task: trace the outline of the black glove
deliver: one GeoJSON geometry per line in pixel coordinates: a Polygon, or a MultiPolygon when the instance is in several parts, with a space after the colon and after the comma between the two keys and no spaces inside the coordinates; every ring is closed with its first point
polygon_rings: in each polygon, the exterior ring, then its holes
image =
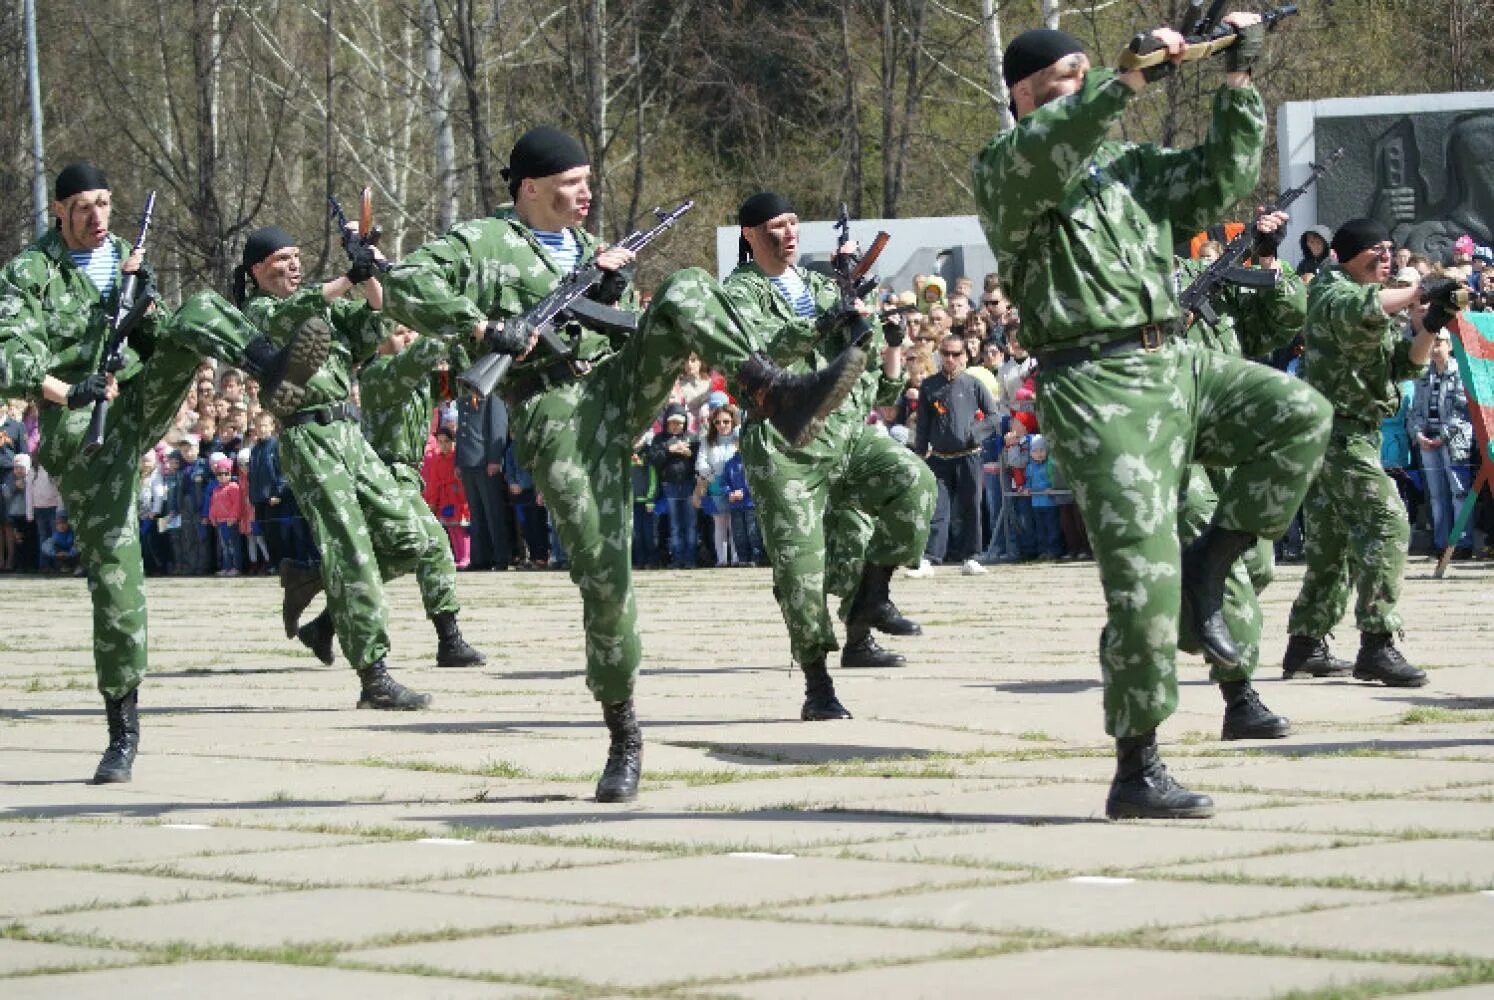
{"type": "Polygon", "coordinates": [[[1265,257],[1273,258],[1278,256],[1278,252],[1284,231],[1279,229],[1272,232],[1257,231],[1252,256],[1258,259],[1265,257]]]}
{"type": "Polygon", "coordinates": [[[608,305],[614,304],[620,300],[625,292],[630,281],[630,276],[622,270],[615,271],[603,271],[603,276],[589,297],[598,302],[608,305]]]}
{"type": "Polygon", "coordinates": [[[95,372],[76,383],[69,389],[66,399],[68,407],[76,410],[96,403],[105,400],[107,392],[107,375],[95,372]]]}
{"type": "Polygon", "coordinates": [[[356,250],[349,251],[350,259],[350,268],[345,274],[349,281],[355,285],[363,283],[376,275],[379,271],[378,260],[370,246],[359,246],[356,250]]]}
{"type": "Polygon", "coordinates": [[[836,304],[815,319],[815,331],[822,336],[829,335],[852,321],[858,314],[855,308],[842,302],[836,304]]]}
{"type": "Polygon", "coordinates": [[[528,349],[529,343],[528,330],[520,324],[506,324],[495,320],[487,323],[484,341],[489,349],[496,353],[518,356],[528,349]]]}
{"type": "Polygon", "coordinates": [[[1238,39],[1234,45],[1225,50],[1226,72],[1249,72],[1265,46],[1266,27],[1263,22],[1236,29],[1238,39]]]}
{"type": "Polygon", "coordinates": [[[1466,306],[1468,298],[1464,284],[1456,279],[1436,276],[1424,279],[1420,287],[1420,301],[1436,306],[1441,306],[1450,311],[1456,311],[1466,306]]]}
{"type": "Polygon", "coordinates": [[[892,318],[883,318],[881,325],[882,332],[887,345],[893,347],[900,347],[905,342],[905,330],[898,314],[894,313],[892,318]]]}

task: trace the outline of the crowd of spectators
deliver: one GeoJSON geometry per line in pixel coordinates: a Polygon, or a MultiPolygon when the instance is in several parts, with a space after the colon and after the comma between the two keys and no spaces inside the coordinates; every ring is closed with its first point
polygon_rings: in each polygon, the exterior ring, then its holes
{"type": "MultiPolygon", "coordinates": [[[[973,279],[915,276],[912,289],[879,291],[877,308],[901,319],[907,387],[898,398],[866,414],[866,420],[930,460],[940,481],[940,499],[920,576],[943,560],[974,576],[995,563],[1092,559],[1084,525],[1036,416],[1037,361],[1021,347],[1021,317],[992,273],[977,288],[973,279]],[[950,392],[976,403],[963,415],[950,392]]],[[[283,558],[315,561],[315,543],[280,467],[276,418],[258,407],[255,380],[204,362],[167,436],[140,459],[139,528],[147,574],[250,576],[273,573],[283,558]]],[[[638,568],[766,565],[766,556],[737,446],[744,414],[721,377],[690,357],[656,422],[636,442],[633,456],[634,520],[633,561],[638,568]]],[[[459,569],[566,568],[567,558],[533,482],[509,445],[507,412],[496,397],[440,399],[422,467],[426,502],[447,530],[459,569]]],[[[1414,528],[1413,549],[1442,550],[1480,462],[1463,379],[1444,331],[1425,376],[1402,385],[1402,410],[1384,422],[1382,460],[1400,488],[1414,528]]],[[[36,404],[10,399],[0,422],[0,501],[6,517],[0,537],[0,572],[79,573],[75,536],[51,474],[35,460],[40,436],[36,404]]],[[[1433,274],[1458,276],[1473,289],[1472,310],[1494,312],[1494,252],[1464,237],[1442,264],[1399,249],[1393,282],[1414,282],[1433,274]]],[[[1321,229],[1303,235],[1298,269],[1309,276],[1331,258],[1321,229]]],[[[1456,557],[1477,556],[1475,527],[1487,537],[1494,506],[1483,496],[1479,515],[1454,543],[1456,557]]],[[[1300,339],[1265,361],[1293,374],[1301,358],[1300,339]]],[[[1284,562],[1301,556],[1300,526],[1277,546],[1284,562]]],[[[1219,245],[1199,240],[1198,254],[1217,252],[1219,245]]]]}

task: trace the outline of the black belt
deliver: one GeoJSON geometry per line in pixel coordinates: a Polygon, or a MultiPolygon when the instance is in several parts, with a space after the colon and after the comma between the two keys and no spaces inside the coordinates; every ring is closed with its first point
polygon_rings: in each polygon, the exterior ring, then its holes
{"type": "Polygon", "coordinates": [[[1126,330],[1115,339],[1100,343],[1036,354],[1040,370],[1050,371],[1060,368],[1103,358],[1119,356],[1139,351],[1152,352],[1159,350],[1175,335],[1175,326],[1170,323],[1154,323],[1126,330]]]}
{"type": "Polygon", "coordinates": [[[559,359],[505,381],[500,388],[500,395],[510,409],[516,408],[533,397],[557,386],[580,380],[590,374],[596,366],[598,359],[574,360],[559,359]]]}
{"type": "Polygon", "coordinates": [[[358,407],[349,402],[342,402],[299,411],[284,419],[285,426],[292,427],[313,423],[325,426],[340,421],[359,421],[361,416],[358,407]]]}
{"type": "Polygon", "coordinates": [[[943,459],[956,459],[965,458],[979,453],[981,449],[979,447],[976,447],[956,452],[942,452],[930,448],[930,455],[943,459]]]}

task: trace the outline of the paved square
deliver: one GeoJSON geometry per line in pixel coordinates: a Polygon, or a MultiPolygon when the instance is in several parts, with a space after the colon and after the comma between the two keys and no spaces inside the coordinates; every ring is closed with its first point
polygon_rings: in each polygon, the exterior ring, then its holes
{"type": "Polygon", "coordinates": [[[1217,799],[1214,821],[1106,823],[1102,811],[1115,757],[1103,733],[1094,645],[1102,610],[1093,566],[1007,566],[975,579],[950,571],[894,584],[899,607],[925,624],[925,635],[884,641],[911,659],[904,669],[834,673],[853,721],[795,722],[803,692],[763,570],[639,574],[646,656],[637,696],[646,739],[642,793],[634,804],[600,805],[591,799],[607,736],[580,672],[579,600],[563,573],[467,574],[460,580],[464,633],[491,658],[481,670],[437,670],[413,580],[390,587],[397,676],[437,698],[430,712],[390,714],[354,711],[355,680],[345,664],[323,669],[281,635],[273,580],[150,580],[152,671],[142,691],[143,750],[130,785],[88,786],[105,735],[88,652],[89,614],[81,582],[0,577],[0,604],[55,604],[45,635],[19,636],[0,664],[0,994],[14,999],[541,997],[655,994],[690,997],[1130,997],[1191,998],[1415,992],[1437,982],[1470,982],[1448,1000],[1471,1000],[1493,991],[1494,831],[1494,570],[1458,563],[1445,581],[1410,575],[1403,612],[1412,623],[1407,652],[1431,668],[1431,684],[1414,692],[1339,681],[1281,681],[1275,668],[1300,567],[1284,567],[1264,603],[1267,639],[1258,690],[1296,729],[1281,742],[1219,743],[1220,698],[1197,657],[1180,656],[1180,710],[1159,732],[1171,772],[1217,799]],[[989,594],[1017,587],[1028,615],[992,614],[989,594]],[[235,623],[233,649],[202,637],[203,616],[235,623]]]}

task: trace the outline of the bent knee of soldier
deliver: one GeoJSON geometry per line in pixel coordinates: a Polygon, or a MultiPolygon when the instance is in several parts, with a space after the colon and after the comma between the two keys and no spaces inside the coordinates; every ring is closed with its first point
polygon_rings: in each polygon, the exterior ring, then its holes
{"type": "Polygon", "coordinates": [[[1279,425],[1295,434],[1317,431],[1326,431],[1331,423],[1333,412],[1332,406],[1324,395],[1312,387],[1294,380],[1292,390],[1283,401],[1279,417],[1279,425]]]}

